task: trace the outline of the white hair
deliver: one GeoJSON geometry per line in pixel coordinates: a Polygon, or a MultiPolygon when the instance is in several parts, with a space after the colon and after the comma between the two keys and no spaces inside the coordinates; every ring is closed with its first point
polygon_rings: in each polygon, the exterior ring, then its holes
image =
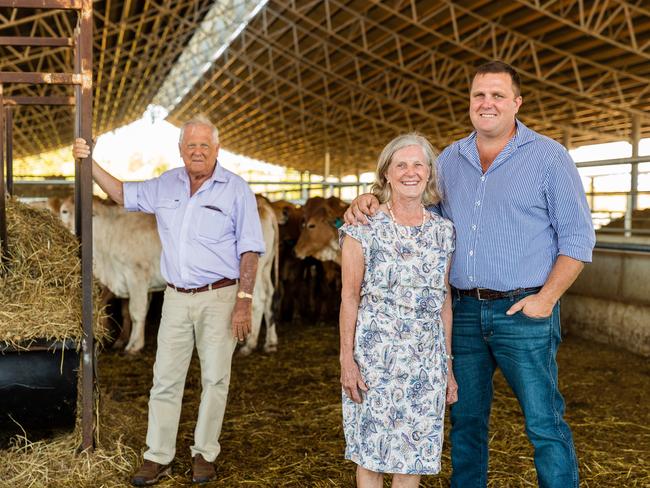
{"type": "Polygon", "coordinates": [[[214,144],[219,144],[219,135],[218,130],[208,117],[202,114],[200,114],[193,117],[189,120],[183,123],[180,130],[179,144],[181,144],[184,136],[185,130],[188,126],[197,125],[203,125],[211,128],[212,132],[212,138],[214,144]]]}

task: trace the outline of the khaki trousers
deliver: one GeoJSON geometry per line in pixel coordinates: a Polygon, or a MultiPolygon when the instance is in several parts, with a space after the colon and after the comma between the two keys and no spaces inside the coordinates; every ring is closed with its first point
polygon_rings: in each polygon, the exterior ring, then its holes
{"type": "Polygon", "coordinates": [[[219,438],[225,410],[229,385],[232,356],[237,342],[231,331],[231,316],[236,298],[237,285],[194,294],[180,293],[168,287],[165,292],[161,321],[158,334],[156,359],[154,366],[153,386],[150,392],[147,436],[146,441],[148,448],[144,455],[146,459],[165,465],[173,460],[176,448],[176,440],[186,376],[195,344],[200,361],[202,392],[191,455],[202,454],[206,461],[212,462],[220,452],[219,438]]]}

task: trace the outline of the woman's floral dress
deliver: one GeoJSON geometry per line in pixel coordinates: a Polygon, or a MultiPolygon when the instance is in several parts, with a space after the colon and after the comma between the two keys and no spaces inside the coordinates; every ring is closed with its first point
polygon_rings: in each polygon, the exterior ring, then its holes
{"type": "Polygon", "coordinates": [[[400,233],[388,215],[379,211],[369,225],[345,226],[340,229],[340,239],[346,234],[362,243],[365,267],[355,334],[354,356],[369,391],[363,395],[363,403],[356,404],[343,393],[343,424],[347,448],[344,456],[365,468],[376,472],[410,474],[439,474],[443,435],[447,371],[446,352],[441,310],[446,295],[445,275],[454,245],[454,230],[451,222],[431,212],[423,228],[399,226],[400,233]]]}

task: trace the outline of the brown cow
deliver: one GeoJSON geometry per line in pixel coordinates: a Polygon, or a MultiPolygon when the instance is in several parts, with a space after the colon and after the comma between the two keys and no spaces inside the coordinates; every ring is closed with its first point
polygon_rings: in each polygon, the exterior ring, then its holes
{"type": "Polygon", "coordinates": [[[333,261],[340,265],[341,255],[338,237],[338,228],[343,224],[343,214],[348,206],[335,196],[325,199],[321,197],[314,197],[307,201],[303,210],[303,228],[295,248],[296,256],[302,259],[311,256],[321,261],[333,261]]]}

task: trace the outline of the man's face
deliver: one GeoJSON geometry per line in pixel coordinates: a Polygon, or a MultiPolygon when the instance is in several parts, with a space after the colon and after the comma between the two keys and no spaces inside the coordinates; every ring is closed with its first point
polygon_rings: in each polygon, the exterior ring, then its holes
{"type": "Polygon", "coordinates": [[[203,177],[211,175],[214,170],[219,149],[219,145],[214,143],[212,136],[212,129],[208,126],[200,124],[195,124],[186,126],[181,143],[179,145],[180,153],[188,173],[190,176],[203,177]]]}
{"type": "Polygon", "coordinates": [[[480,136],[493,138],[507,135],[513,130],[516,115],[522,102],[522,97],[515,94],[511,78],[507,73],[487,73],[475,76],[470,93],[470,107],[469,111],[472,124],[480,136]]]}

